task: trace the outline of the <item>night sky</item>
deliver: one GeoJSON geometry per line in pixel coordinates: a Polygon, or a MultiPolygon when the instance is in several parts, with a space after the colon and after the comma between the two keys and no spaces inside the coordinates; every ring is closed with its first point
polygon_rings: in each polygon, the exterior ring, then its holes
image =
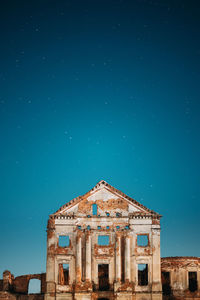
{"type": "Polygon", "coordinates": [[[163,215],[161,223],[161,256],[200,256],[199,226],[200,194],[199,178],[200,162],[200,142],[199,138],[200,120],[200,2],[191,0],[133,0],[129,1],[95,0],[88,1],[46,0],[27,1],[0,0],[0,28],[1,32],[0,53],[0,184],[1,211],[0,216],[1,239],[0,246],[0,277],[5,269],[9,269],[15,276],[23,274],[45,272],[46,256],[46,228],[48,215],[54,212],[62,205],[74,198],[85,193],[99,181],[103,179],[109,183],[149,208],[163,215]]]}

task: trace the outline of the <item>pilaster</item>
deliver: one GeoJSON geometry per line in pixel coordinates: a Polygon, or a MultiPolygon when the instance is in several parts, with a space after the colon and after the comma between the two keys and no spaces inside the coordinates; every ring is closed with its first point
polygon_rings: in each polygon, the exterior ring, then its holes
{"type": "Polygon", "coordinates": [[[86,238],[86,281],[92,282],[91,281],[91,237],[90,233],[87,233],[86,238]]]}
{"type": "Polygon", "coordinates": [[[130,258],[130,236],[127,235],[125,239],[125,281],[126,281],[130,282],[131,278],[131,273],[130,258]]]}
{"type": "Polygon", "coordinates": [[[161,275],[161,269],[160,246],[160,225],[152,225],[152,291],[158,292],[162,292],[161,275]]]}
{"type": "Polygon", "coordinates": [[[76,243],[77,241],[76,250],[76,283],[81,282],[82,278],[82,237],[81,232],[80,234],[78,231],[77,236],[76,243]]]}
{"type": "Polygon", "coordinates": [[[54,219],[50,217],[49,221],[48,219],[47,232],[47,256],[46,275],[46,290],[45,299],[52,300],[56,299],[55,298],[56,285],[55,280],[55,248],[56,242],[55,227],[55,223],[54,219]]]}
{"type": "Polygon", "coordinates": [[[116,282],[121,282],[121,237],[118,233],[116,236],[116,279],[115,277],[116,282]]]}

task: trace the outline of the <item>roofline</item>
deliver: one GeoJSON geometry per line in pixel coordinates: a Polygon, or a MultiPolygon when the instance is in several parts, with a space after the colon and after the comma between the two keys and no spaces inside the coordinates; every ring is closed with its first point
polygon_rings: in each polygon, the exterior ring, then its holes
{"type": "Polygon", "coordinates": [[[72,199],[72,200],[68,202],[59,208],[55,213],[51,214],[52,215],[59,214],[59,212],[68,206],[77,204],[79,202],[89,194],[96,189],[101,185],[105,185],[104,186],[109,188],[123,197],[127,200],[135,204],[143,209],[147,211],[151,214],[156,216],[157,217],[162,217],[162,215],[161,215],[156,212],[152,210],[151,210],[134,199],[128,196],[119,190],[112,186],[104,180],[102,180],[98,182],[93,188],[83,195],[72,199]]]}
{"type": "Polygon", "coordinates": [[[192,256],[173,256],[171,257],[162,257],[161,260],[175,260],[178,259],[176,260],[183,259],[196,259],[200,260],[200,257],[192,256]]]}

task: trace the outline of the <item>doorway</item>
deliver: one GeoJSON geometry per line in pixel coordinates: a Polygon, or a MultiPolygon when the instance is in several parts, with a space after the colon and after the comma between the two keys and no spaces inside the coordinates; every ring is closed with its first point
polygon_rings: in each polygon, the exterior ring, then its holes
{"type": "Polygon", "coordinates": [[[109,265],[107,264],[99,264],[98,266],[98,270],[99,286],[99,290],[102,291],[108,291],[109,289],[109,265]]]}
{"type": "Polygon", "coordinates": [[[161,274],[162,281],[162,285],[163,295],[171,295],[171,291],[170,280],[170,272],[163,271],[161,274]]]}
{"type": "Polygon", "coordinates": [[[197,289],[197,272],[188,272],[189,286],[189,291],[192,292],[196,291],[197,289]]]}

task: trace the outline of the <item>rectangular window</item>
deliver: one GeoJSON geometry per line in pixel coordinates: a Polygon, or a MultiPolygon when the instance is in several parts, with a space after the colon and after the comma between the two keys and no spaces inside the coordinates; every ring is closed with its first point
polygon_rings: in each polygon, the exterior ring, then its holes
{"type": "Polygon", "coordinates": [[[109,245],[109,236],[107,235],[99,235],[98,238],[98,245],[106,246],[109,245]]]}
{"type": "Polygon", "coordinates": [[[69,247],[70,243],[70,241],[69,236],[66,236],[62,235],[60,236],[59,237],[59,246],[62,247],[69,247]]]}
{"type": "Polygon", "coordinates": [[[60,285],[69,285],[69,264],[59,264],[59,279],[58,281],[60,285]]]}
{"type": "Polygon", "coordinates": [[[137,246],[143,246],[141,247],[148,246],[148,241],[149,243],[148,239],[148,235],[146,234],[142,235],[137,235],[137,246]]]}
{"type": "Polygon", "coordinates": [[[146,264],[138,264],[138,285],[140,286],[144,286],[148,285],[148,265],[146,264]]]}
{"type": "Polygon", "coordinates": [[[190,291],[193,292],[197,290],[197,272],[188,272],[189,288],[190,291]]]}
{"type": "Polygon", "coordinates": [[[97,215],[97,204],[92,204],[92,209],[93,215],[97,215]]]}

